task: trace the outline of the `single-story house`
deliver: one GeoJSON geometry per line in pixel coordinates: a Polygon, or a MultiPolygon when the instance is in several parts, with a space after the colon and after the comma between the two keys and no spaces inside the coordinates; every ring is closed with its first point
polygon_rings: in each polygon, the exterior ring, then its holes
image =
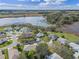
{"type": "Polygon", "coordinates": [[[79,52],[79,45],[75,43],[72,42],[68,44],[73,50],[79,52]]]}
{"type": "Polygon", "coordinates": [[[28,45],[24,45],[24,49],[22,50],[26,51],[35,50],[37,46],[37,43],[31,45],[30,44],[28,45]]]}
{"type": "Polygon", "coordinates": [[[9,50],[8,48],[8,53],[9,59],[18,59],[19,55],[19,51],[16,49],[10,48],[9,50]]]}
{"type": "Polygon", "coordinates": [[[56,53],[53,54],[47,57],[47,59],[64,59],[56,53]]]}
{"type": "Polygon", "coordinates": [[[9,32],[13,30],[13,28],[11,27],[6,27],[4,30],[4,31],[9,32]]]}
{"type": "Polygon", "coordinates": [[[9,40],[7,38],[4,38],[0,39],[0,44],[7,42],[9,40]]]}
{"type": "Polygon", "coordinates": [[[68,40],[63,38],[58,38],[58,40],[61,44],[66,45],[64,44],[68,43],[68,40]]]}
{"type": "Polygon", "coordinates": [[[44,34],[39,32],[39,33],[36,34],[36,37],[40,37],[44,36],[44,34]]]}
{"type": "Polygon", "coordinates": [[[73,54],[74,58],[75,59],[79,59],[79,52],[76,52],[73,54]]]}
{"type": "Polygon", "coordinates": [[[4,34],[4,32],[0,32],[0,36],[3,36],[4,34]]]}
{"type": "Polygon", "coordinates": [[[30,33],[23,33],[22,35],[27,38],[30,37],[34,36],[30,33]]]}
{"type": "Polygon", "coordinates": [[[14,27],[14,29],[18,31],[20,28],[21,27],[14,27]]]}
{"type": "Polygon", "coordinates": [[[49,38],[53,40],[57,40],[58,38],[58,36],[53,34],[48,35],[49,38]]]}
{"type": "Polygon", "coordinates": [[[42,40],[40,38],[36,38],[36,42],[40,42],[42,40]]]}
{"type": "Polygon", "coordinates": [[[19,32],[27,33],[28,32],[32,32],[32,30],[30,28],[24,27],[22,28],[21,28],[19,32]]]}
{"type": "Polygon", "coordinates": [[[2,53],[0,49],[0,59],[5,59],[5,57],[2,53]]]}
{"type": "Polygon", "coordinates": [[[51,39],[48,43],[49,44],[47,45],[52,47],[53,45],[53,43],[51,39]]]}

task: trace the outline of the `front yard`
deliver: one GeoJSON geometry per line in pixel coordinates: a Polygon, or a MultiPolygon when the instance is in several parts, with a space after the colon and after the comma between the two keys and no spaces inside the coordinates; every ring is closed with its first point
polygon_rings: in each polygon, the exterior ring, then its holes
{"type": "Polygon", "coordinates": [[[0,44],[0,48],[6,47],[7,46],[13,43],[13,40],[10,40],[2,44],[0,44]]]}

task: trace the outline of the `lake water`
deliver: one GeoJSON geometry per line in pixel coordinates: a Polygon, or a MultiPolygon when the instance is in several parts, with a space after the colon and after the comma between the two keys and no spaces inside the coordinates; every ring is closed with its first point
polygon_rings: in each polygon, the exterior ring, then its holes
{"type": "Polygon", "coordinates": [[[45,18],[41,16],[38,16],[34,17],[24,17],[12,18],[1,18],[0,21],[0,26],[10,25],[15,24],[25,24],[29,23],[33,25],[40,26],[48,26],[47,22],[45,18]]]}

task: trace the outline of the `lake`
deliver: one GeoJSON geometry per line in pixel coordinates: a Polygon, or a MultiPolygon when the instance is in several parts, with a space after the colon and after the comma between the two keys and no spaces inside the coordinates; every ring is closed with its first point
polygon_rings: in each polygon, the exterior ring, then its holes
{"type": "Polygon", "coordinates": [[[43,27],[48,26],[46,19],[42,16],[36,16],[34,17],[24,17],[12,18],[1,18],[0,21],[0,26],[10,25],[15,24],[27,24],[27,23],[38,26],[45,26],[43,27]]]}

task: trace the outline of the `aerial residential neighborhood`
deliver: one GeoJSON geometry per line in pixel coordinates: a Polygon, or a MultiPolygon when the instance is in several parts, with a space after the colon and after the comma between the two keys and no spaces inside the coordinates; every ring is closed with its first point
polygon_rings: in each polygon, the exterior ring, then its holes
{"type": "Polygon", "coordinates": [[[0,0],[0,59],[79,59],[79,0],[0,0]]]}
{"type": "MultiPolygon", "coordinates": [[[[46,56],[44,57],[47,59],[53,59],[51,58],[56,59],[64,59],[64,58],[60,53],[56,51],[56,53],[53,49],[57,50],[56,49],[56,48],[64,52],[62,49],[63,48],[65,48],[65,49],[70,51],[67,53],[73,53],[69,55],[72,55],[71,56],[71,57],[69,56],[69,58],[77,58],[79,57],[79,44],[75,43],[75,42],[68,39],[66,38],[69,38],[64,35],[63,37],[63,34],[67,34],[69,35],[68,33],[54,32],[48,31],[44,31],[40,29],[37,30],[36,28],[36,30],[32,28],[30,28],[27,26],[22,27],[17,25],[16,24],[14,28],[14,26],[4,27],[3,28],[3,29],[0,33],[1,37],[0,35],[0,58],[6,59],[4,58],[11,59],[18,59],[21,54],[24,54],[24,52],[27,53],[25,52],[30,53],[35,53],[33,52],[38,51],[38,53],[42,53],[41,52],[45,53],[46,56]],[[43,49],[48,50],[47,54],[46,55],[46,51],[42,51],[39,49],[43,49]],[[47,45],[43,47],[44,46],[40,46],[43,44],[43,45],[47,45]],[[58,35],[61,34],[60,36],[58,35]],[[61,46],[62,48],[60,48],[61,46]],[[48,53],[49,51],[49,55],[48,53]]],[[[38,55],[35,55],[34,59],[35,58],[40,58],[36,56],[38,55]]],[[[23,55],[22,58],[24,58],[23,55]]],[[[72,35],[71,33],[70,35],[72,35]]]]}

